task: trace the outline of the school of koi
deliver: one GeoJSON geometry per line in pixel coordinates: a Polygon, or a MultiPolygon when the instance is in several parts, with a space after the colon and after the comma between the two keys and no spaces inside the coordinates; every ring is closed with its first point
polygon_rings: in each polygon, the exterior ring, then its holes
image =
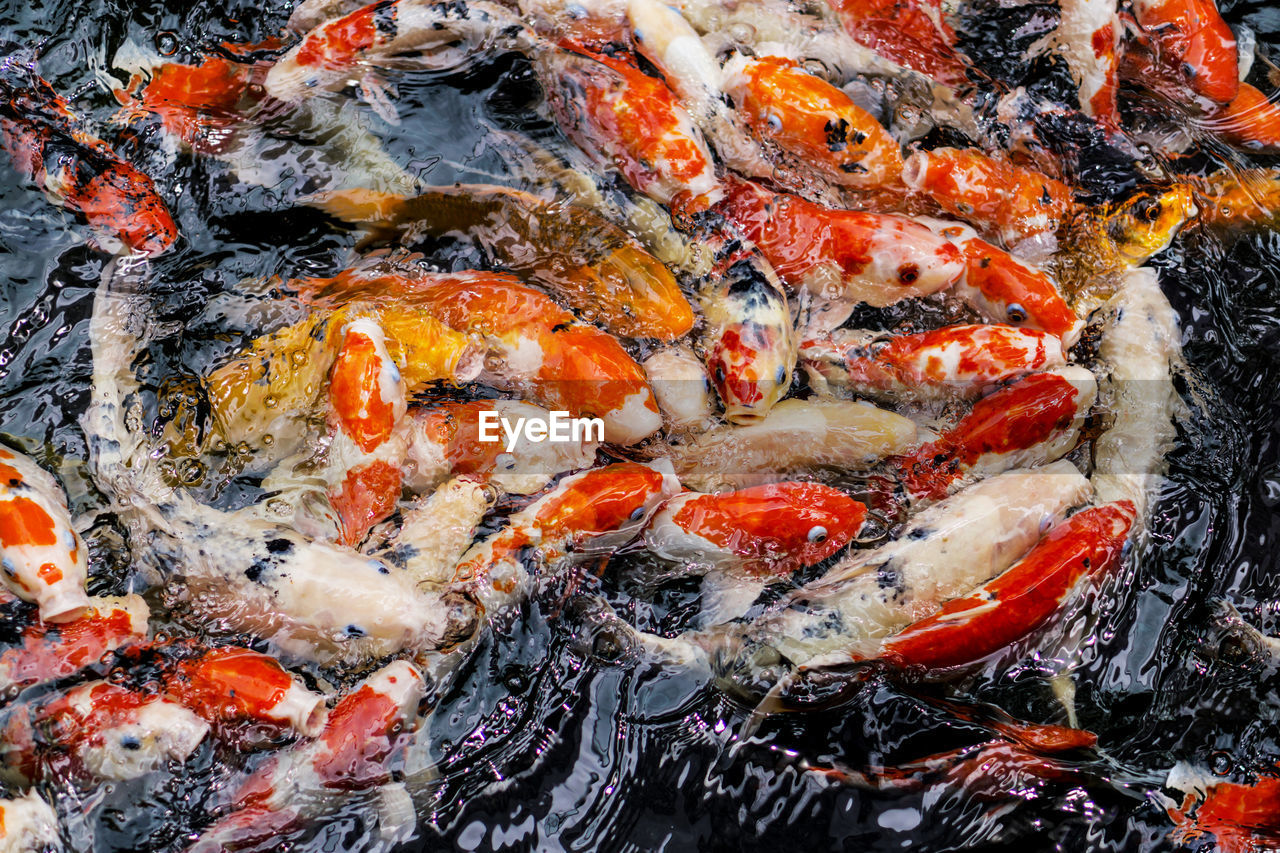
{"type": "MultiPolygon", "coordinates": [[[[1168,101],[1184,119],[1178,155],[1202,145],[1280,154],[1280,107],[1244,80],[1253,55],[1207,0],[1061,0],[1061,21],[1036,49],[1061,55],[1078,87],[1078,104],[1055,104],[1000,87],[962,54],[944,7],[926,0],[816,2],[480,0],[304,0],[279,36],[257,45],[225,45],[193,64],[156,62],[114,92],[122,107],[112,127],[94,128],[38,75],[39,58],[11,55],[0,70],[0,138],[16,172],[82,221],[105,260],[92,317],[93,395],[82,417],[92,478],[127,533],[130,560],[183,605],[178,620],[219,622],[230,639],[209,645],[153,632],[147,595],[89,596],[90,555],[58,481],[26,454],[0,447],[0,584],[28,606],[19,642],[0,651],[0,781],[0,851],[62,849],[66,835],[40,781],[54,771],[87,789],[184,761],[209,737],[275,750],[238,779],[191,851],[270,849],[359,791],[402,806],[428,768],[424,705],[526,598],[623,548],[643,548],[675,578],[702,577],[703,610],[681,630],[658,636],[601,611],[644,659],[699,672],[762,714],[803,705],[811,690],[873,670],[945,682],[1013,649],[1032,649],[1063,610],[1115,579],[1142,529],[1174,435],[1181,337],[1150,260],[1190,221],[1223,230],[1273,227],[1280,173],[1227,167],[1206,175],[1163,173],[1116,201],[1093,202],[1035,127],[1036,115],[1067,116],[1137,163],[1146,137],[1126,125],[1121,84],[1168,101]],[[169,413],[158,432],[140,426],[149,393],[136,371],[156,331],[150,299],[157,260],[183,240],[163,196],[103,138],[150,122],[184,155],[219,160],[252,182],[256,142],[307,122],[334,123],[360,162],[318,178],[298,201],[361,233],[361,249],[337,275],[290,278],[247,286],[292,319],[264,327],[202,379],[203,414],[169,413]],[[398,121],[391,69],[449,70],[496,51],[527,56],[555,142],[512,134],[503,141],[524,183],[426,185],[333,110],[355,99],[391,126],[398,121]],[[485,412],[538,421],[558,411],[603,422],[603,440],[483,442],[478,425],[485,412]],[[238,448],[238,471],[261,474],[261,499],[232,510],[182,480],[184,463],[206,467],[225,448],[238,448]],[[446,238],[472,246],[484,270],[437,265],[422,246],[446,238]],[[924,105],[928,134],[886,92],[896,85],[924,105]],[[364,678],[327,694],[303,669],[364,678]]],[[[1071,779],[1059,756],[1095,748],[1060,684],[1068,726],[997,721],[990,744],[897,767],[808,766],[805,771],[877,790],[975,783],[994,764],[1004,779],[1071,779]]],[[[1234,785],[1179,764],[1168,776],[1171,839],[1212,835],[1223,850],[1280,844],[1280,794],[1274,779],[1234,785]]]]}

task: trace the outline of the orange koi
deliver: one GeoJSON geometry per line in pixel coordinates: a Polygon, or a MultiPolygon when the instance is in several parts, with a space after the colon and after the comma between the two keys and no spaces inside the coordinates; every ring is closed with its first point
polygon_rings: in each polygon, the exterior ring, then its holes
{"type": "Polygon", "coordinates": [[[903,180],[912,191],[930,198],[950,215],[963,219],[990,237],[1009,245],[1044,234],[1052,235],[1075,208],[1071,189],[1064,183],[1035,170],[992,157],[975,149],[938,148],[930,151],[917,151],[906,159],[903,169],[903,180]]]}
{"type": "Polygon", "coordinates": [[[188,709],[166,698],[101,681],[81,685],[39,702],[18,706],[5,719],[0,740],[0,763],[28,781],[38,781],[48,763],[66,755],[73,763],[73,773],[95,779],[122,780],[137,778],[159,767],[165,760],[185,761],[209,733],[209,725],[188,709]]]}
{"type": "Polygon", "coordinates": [[[318,735],[324,722],[326,711],[323,697],[305,688],[272,657],[246,648],[221,647],[211,649],[196,657],[179,662],[165,680],[165,694],[210,722],[231,723],[246,721],[285,725],[306,736],[318,735]]]}
{"type": "Polygon", "coordinates": [[[1242,82],[1239,86],[1237,95],[1225,106],[1209,115],[1201,124],[1205,129],[1218,134],[1233,145],[1265,153],[1280,151],[1280,107],[1257,88],[1242,82]]]}
{"type": "Polygon", "coordinates": [[[756,486],[729,493],[703,494],[688,492],[669,499],[652,518],[644,535],[646,547],[663,558],[683,563],[685,569],[730,565],[751,572],[783,576],[796,569],[821,562],[845,547],[860,531],[866,516],[866,507],[838,490],[822,484],[793,481],[756,486]]]}
{"type": "Polygon", "coordinates": [[[118,156],[105,142],[81,129],[80,122],[66,102],[44,81],[29,71],[22,74],[9,65],[0,86],[0,143],[10,156],[16,169],[42,189],[51,201],[83,217],[95,232],[121,242],[129,251],[151,256],[166,251],[178,237],[177,227],[151,179],[118,156]]]}
{"type": "Polygon", "coordinates": [[[1032,372],[1065,366],[1066,361],[1060,340],[1043,332],[998,325],[960,325],[912,335],[894,335],[869,331],[842,329],[801,343],[800,358],[806,369],[833,384],[862,395],[885,399],[948,397],[976,398],[998,383],[1032,372]]]}
{"type": "Polygon", "coordinates": [[[957,51],[955,33],[943,18],[941,6],[936,0],[841,0],[832,4],[845,28],[856,41],[887,59],[927,75],[940,83],[950,86],[962,86],[968,83],[971,69],[967,59],[957,51]]]}
{"type": "Polygon", "coordinates": [[[757,246],[784,282],[833,304],[828,322],[832,328],[847,318],[854,305],[863,302],[879,308],[905,299],[928,295],[953,285],[964,270],[959,249],[921,224],[900,216],[826,208],[789,194],[771,192],[754,183],[735,179],[726,181],[727,199],[717,208],[757,246]]]}
{"type": "Polygon", "coordinates": [[[616,167],[633,188],[671,209],[678,219],[701,212],[718,202],[723,195],[708,147],[679,100],[664,82],[643,73],[632,61],[569,47],[560,51],[545,52],[538,60],[547,84],[548,103],[561,129],[580,148],[603,165],[616,167]]]}
{"type": "Polygon", "coordinates": [[[1219,13],[1214,0],[1137,0],[1133,5],[1133,13],[1157,65],[1174,76],[1194,93],[1216,104],[1227,104],[1234,100],[1240,86],[1237,45],[1234,35],[1219,13]]]}
{"type": "Polygon", "coordinates": [[[110,652],[145,638],[148,632],[148,607],[139,596],[130,595],[117,598],[90,598],[90,609],[77,619],[67,623],[56,624],[40,621],[27,626],[22,632],[20,644],[0,652],[0,690],[42,683],[71,675],[97,662],[110,652]]]}
{"type": "MultiPolygon", "coordinates": [[[[1211,834],[1216,842],[1215,849],[1228,853],[1254,853],[1280,845],[1280,776],[1264,775],[1247,784],[1216,780],[1200,792],[1188,792],[1179,807],[1168,806],[1167,813],[1177,826],[1172,836],[1181,844],[1211,834]]],[[[1174,772],[1170,774],[1170,788],[1175,786],[1174,772]]]]}
{"type": "Polygon", "coordinates": [[[38,604],[42,621],[58,623],[69,622],[83,616],[92,604],[85,591],[88,563],[86,547],[72,524],[64,493],[55,479],[32,460],[15,452],[0,447],[0,583],[23,600],[38,604]]]}
{"type": "Polygon", "coordinates": [[[1074,365],[1031,375],[978,401],[968,415],[937,439],[890,463],[899,470],[905,491],[915,499],[941,499],[954,490],[966,477],[987,475],[1010,469],[1055,461],[1076,446],[1083,423],[1096,398],[1097,384],[1091,371],[1074,365]]]}
{"type": "Polygon", "coordinates": [[[747,123],[761,138],[800,158],[835,183],[857,189],[873,189],[898,183],[903,164],[900,147],[875,118],[858,106],[841,90],[802,69],[794,60],[771,56],[754,59],[736,55],[724,67],[723,91],[731,97],[747,123]]]}
{"type": "Polygon", "coordinates": [[[397,759],[408,743],[416,726],[418,707],[425,693],[424,678],[412,664],[397,660],[380,669],[347,694],[331,709],[317,738],[302,743],[260,766],[241,786],[235,796],[231,812],[213,824],[190,849],[189,853],[238,850],[268,841],[333,808],[354,791],[368,790],[390,783],[397,759]]]}
{"type": "Polygon", "coordinates": [[[413,198],[364,190],[329,192],[308,201],[343,219],[368,223],[378,232],[387,231],[460,236],[481,246],[497,263],[550,289],[554,295],[588,322],[598,323],[613,335],[674,341],[693,327],[694,313],[675,278],[636,238],[589,207],[568,200],[547,201],[532,194],[507,187],[477,185],[432,188],[413,198]]]}
{"type": "Polygon", "coordinates": [[[1096,580],[1117,571],[1136,511],[1132,503],[1122,501],[1080,511],[1051,529],[1026,556],[988,583],[967,595],[947,602],[936,614],[914,623],[882,642],[877,657],[895,665],[942,669],[972,664],[1000,651],[1042,626],[1058,611],[1086,577],[1096,580]]]}
{"type": "Polygon", "coordinates": [[[124,118],[128,120],[150,113],[158,116],[164,129],[197,152],[216,154],[227,144],[235,125],[258,100],[250,94],[251,86],[261,85],[266,66],[233,61],[217,56],[208,56],[198,65],[192,66],[170,63],[160,66],[136,96],[129,94],[141,87],[141,78],[135,76],[125,89],[115,90],[116,99],[125,107],[124,118]]]}

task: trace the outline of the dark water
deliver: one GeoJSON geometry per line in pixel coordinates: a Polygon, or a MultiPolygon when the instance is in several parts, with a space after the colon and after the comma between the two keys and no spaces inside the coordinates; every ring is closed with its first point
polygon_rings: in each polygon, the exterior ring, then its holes
{"type": "MultiPolygon", "coordinates": [[[[990,740],[997,709],[1031,722],[1065,722],[1045,679],[1061,667],[1049,654],[1028,646],[951,686],[902,683],[875,676],[821,708],[769,718],[744,737],[750,711],[692,676],[643,664],[619,639],[593,628],[591,596],[607,596],[643,627],[661,627],[684,618],[692,590],[671,589],[654,604],[626,604],[625,577],[581,572],[574,595],[552,588],[500,625],[438,704],[430,722],[442,778],[423,792],[416,835],[401,849],[628,850],[1171,849],[1170,822],[1153,796],[1175,761],[1187,760],[1238,780],[1280,762],[1279,682],[1222,622],[1214,603],[1228,599],[1255,625],[1280,633],[1280,517],[1280,234],[1249,235],[1227,244],[1192,229],[1155,263],[1183,324],[1188,408],[1149,536],[1126,576],[1092,603],[1099,621],[1081,646],[1075,677],[1080,724],[1099,735],[1099,750],[1063,758],[1079,772],[1066,781],[1027,780],[997,798],[943,783],[915,792],[869,791],[802,768],[894,765],[990,740]]],[[[316,213],[291,209],[288,196],[307,189],[302,173],[289,173],[270,191],[244,185],[217,161],[167,153],[154,126],[113,127],[108,61],[127,42],[189,61],[223,41],[256,41],[274,33],[288,15],[287,5],[128,3],[90,2],[0,6],[3,37],[38,61],[40,72],[154,177],[183,231],[178,249],[157,263],[155,311],[173,330],[152,348],[147,374],[171,404],[193,388],[196,375],[241,342],[243,302],[231,292],[241,280],[336,271],[356,239],[316,213]]],[[[86,443],[76,421],[88,397],[87,317],[104,258],[84,245],[85,228],[52,206],[5,162],[0,165],[0,435],[61,472],[78,511],[93,509],[96,497],[82,469],[86,443]]],[[[497,55],[461,72],[396,76],[401,124],[394,128],[363,110],[361,119],[397,159],[434,183],[503,179],[505,157],[487,143],[491,130],[518,127],[552,135],[530,109],[539,94],[523,58],[497,55]]],[[[206,744],[185,766],[132,783],[77,793],[69,784],[52,786],[74,850],[181,850],[211,819],[211,810],[251,759],[206,744]]],[[[1062,69],[1043,59],[1028,67],[1000,40],[1001,26],[1056,14],[1052,5],[1026,4],[1015,11],[984,7],[971,21],[965,45],[996,78],[1052,96],[1066,92],[1062,69]]],[[[289,841],[306,850],[368,849],[376,844],[365,809],[354,806],[289,841]]],[[[94,592],[121,591],[133,581],[109,517],[94,526],[94,592]]],[[[1100,195],[1137,180],[1100,149],[1079,154],[1082,180],[1100,195]]],[[[1229,17],[1257,28],[1263,52],[1280,31],[1280,18],[1265,4],[1233,4],[1229,17]]],[[[227,472],[211,471],[204,487],[220,488],[227,472]]],[[[1253,78],[1265,87],[1266,63],[1259,61],[1253,78]]]]}

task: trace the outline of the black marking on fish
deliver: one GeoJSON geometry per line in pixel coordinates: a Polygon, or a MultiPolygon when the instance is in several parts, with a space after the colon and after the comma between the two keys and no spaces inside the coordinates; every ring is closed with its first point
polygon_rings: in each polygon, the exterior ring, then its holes
{"type": "Polygon", "coordinates": [[[840,164],[839,168],[844,172],[849,174],[862,173],[867,173],[869,170],[860,163],[847,162],[840,164]]]}
{"type": "Polygon", "coordinates": [[[375,7],[373,15],[373,21],[376,33],[385,36],[385,40],[391,41],[398,35],[399,27],[397,19],[398,6],[393,2],[384,2],[375,7]]]}
{"type": "Polygon", "coordinates": [[[266,547],[268,552],[275,555],[286,555],[292,552],[294,545],[291,541],[285,538],[279,537],[266,541],[266,547]]]}
{"type": "Polygon", "coordinates": [[[358,626],[350,623],[344,630],[345,634],[350,637],[362,637],[366,636],[366,631],[358,626]]]}
{"type": "Polygon", "coordinates": [[[849,123],[845,118],[828,120],[824,128],[828,148],[833,152],[843,151],[848,146],[849,123]]]}
{"type": "Polygon", "coordinates": [[[252,582],[266,584],[262,579],[262,576],[271,569],[272,565],[268,559],[264,558],[257,558],[244,573],[247,578],[252,582]]]}
{"type": "Polygon", "coordinates": [[[928,538],[933,533],[928,527],[920,527],[918,528],[914,528],[907,532],[905,538],[917,541],[928,538]]]}

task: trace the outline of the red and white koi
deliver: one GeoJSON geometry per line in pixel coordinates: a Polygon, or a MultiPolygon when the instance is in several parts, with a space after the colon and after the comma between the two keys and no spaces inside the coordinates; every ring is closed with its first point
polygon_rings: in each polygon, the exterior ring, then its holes
{"type": "Polygon", "coordinates": [[[1280,844],[1280,776],[1260,775],[1250,783],[1232,782],[1213,776],[1210,772],[1179,763],[1169,773],[1165,787],[1184,792],[1182,803],[1166,805],[1166,812],[1177,827],[1170,835],[1175,842],[1185,844],[1212,835],[1216,843],[1214,849],[1228,853],[1257,853],[1280,844]]]}
{"type": "Polygon", "coordinates": [[[968,227],[958,223],[917,216],[919,221],[958,246],[963,255],[965,267],[964,275],[951,291],[990,321],[1047,332],[1060,338],[1065,348],[1074,344],[1085,325],[1046,273],[981,239],[968,227]]]}
{"type": "Polygon", "coordinates": [[[150,256],[168,250],[179,234],[166,205],[149,177],[122,159],[106,143],[81,128],[81,122],[68,105],[42,78],[9,62],[0,73],[0,141],[18,172],[35,183],[52,202],[82,216],[105,244],[117,241],[129,251],[150,256]]]}
{"type": "Polygon", "coordinates": [[[933,671],[972,664],[1000,651],[1040,628],[1064,605],[1086,578],[1093,582],[1117,572],[1136,510],[1130,502],[1122,501],[1082,510],[1051,529],[1028,554],[993,580],[964,596],[950,600],[936,613],[883,640],[870,656],[900,666],[923,667],[933,671]]]}
{"type": "Polygon", "coordinates": [[[717,209],[749,239],[756,244],[782,280],[795,289],[805,291],[828,306],[820,324],[824,329],[837,327],[859,302],[879,307],[943,290],[956,282],[965,269],[958,248],[919,223],[900,216],[826,208],[786,193],[774,193],[746,180],[726,180],[726,199],[717,209]]]}
{"type": "Polygon", "coordinates": [[[186,761],[208,734],[210,725],[186,707],[160,696],[141,692],[117,684],[100,681],[81,685],[41,701],[16,706],[4,720],[0,745],[0,763],[12,776],[32,782],[44,776],[44,768],[66,757],[73,761],[72,774],[103,780],[122,780],[138,778],[156,769],[166,760],[186,761]]]}
{"type": "Polygon", "coordinates": [[[416,727],[419,705],[426,691],[422,674],[411,664],[397,660],[380,669],[347,694],[330,710],[319,736],[269,760],[244,781],[236,793],[231,812],[214,823],[190,849],[189,853],[235,850],[267,841],[328,811],[353,792],[377,788],[391,782],[396,763],[416,727]]]}
{"type": "Polygon", "coordinates": [[[0,799],[0,853],[30,853],[34,851],[61,851],[63,847],[59,833],[58,816],[52,807],[34,790],[20,797],[0,799]]]}
{"type": "Polygon", "coordinates": [[[962,219],[1007,246],[1016,246],[1023,240],[1051,238],[1075,207],[1071,189],[1064,183],[1033,169],[990,156],[976,149],[944,148],[916,152],[906,159],[902,173],[904,183],[915,193],[927,196],[949,214],[962,219]]]}
{"type": "Polygon", "coordinates": [[[963,86],[970,77],[971,67],[965,57],[957,50],[955,33],[944,19],[941,4],[935,0],[841,0],[832,4],[849,34],[859,43],[892,61],[927,75],[938,82],[950,86],[963,86]]]}
{"type": "Polygon", "coordinates": [[[1061,461],[1044,467],[1011,471],[979,482],[916,515],[897,539],[874,550],[854,552],[817,580],[786,596],[774,611],[742,630],[707,634],[712,649],[727,641],[732,652],[729,666],[755,666],[764,646],[798,667],[812,668],[845,662],[860,656],[867,642],[889,637],[914,622],[933,616],[949,601],[994,578],[1031,550],[1044,530],[1062,520],[1069,509],[1089,499],[1089,483],[1069,462],[1061,461]]]}
{"type": "Polygon", "coordinates": [[[938,438],[889,463],[898,471],[907,494],[914,499],[935,500],[946,496],[967,479],[1053,462],[1074,448],[1079,441],[1082,426],[1097,397],[1097,381],[1089,370],[1075,364],[1026,376],[978,401],[969,414],[938,438]]]}
{"type": "Polygon", "coordinates": [[[1066,362],[1060,339],[1044,332],[1001,325],[959,325],[911,335],[899,335],[862,330],[841,329],[801,343],[800,360],[811,376],[854,393],[887,401],[906,398],[978,398],[999,383],[1030,373],[1064,366],[1066,362]]]}
{"type": "Polygon", "coordinates": [[[212,648],[197,657],[179,661],[164,681],[165,694],[212,723],[264,722],[288,727],[307,737],[318,734],[325,720],[324,697],[306,688],[271,656],[236,646],[212,648]]]}
{"type": "Polygon", "coordinates": [[[536,60],[547,89],[548,104],[561,130],[586,153],[602,165],[616,167],[633,188],[669,208],[679,218],[705,211],[723,196],[707,144],[673,91],[662,81],[645,74],[629,60],[566,46],[563,50],[543,52],[536,60]]]}
{"type": "Polygon", "coordinates": [[[406,485],[418,493],[434,488],[451,476],[469,476],[511,494],[532,494],[544,488],[552,478],[564,472],[589,467],[594,460],[600,442],[582,434],[567,441],[533,441],[523,429],[512,431],[502,424],[518,424],[521,420],[548,423],[551,415],[546,409],[521,401],[496,399],[438,405],[416,412],[407,457],[408,467],[406,485]]]}
{"type": "Polygon", "coordinates": [[[91,605],[85,590],[88,562],[86,547],[72,523],[64,493],[55,479],[32,460],[15,452],[0,447],[0,580],[7,589],[24,600],[38,604],[42,621],[58,623],[73,621],[86,613],[91,605]]]}
{"type": "Polygon", "coordinates": [[[1053,46],[1063,58],[1078,87],[1079,107],[1084,114],[1094,119],[1108,131],[1120,130],[1120,119],[1117,102],[1118,80],[1118,56],[1121,27],[1115,0],[1064,0],[1060,5],[1060,19],[1056,30],[1031,47],[1032,54],[1053,46]]]}
{"type": "Polygon", "coordinates": [[[147,638],[149,610],[143,599],[135,594],[121,597],[89,597],[89,610],[71,622],[57,624],[41,621],[33,623],[24,629],[17,645],[0,652],[0,691],[47,682],[71,675],[97,662],[110,652],[147,638]]]}

